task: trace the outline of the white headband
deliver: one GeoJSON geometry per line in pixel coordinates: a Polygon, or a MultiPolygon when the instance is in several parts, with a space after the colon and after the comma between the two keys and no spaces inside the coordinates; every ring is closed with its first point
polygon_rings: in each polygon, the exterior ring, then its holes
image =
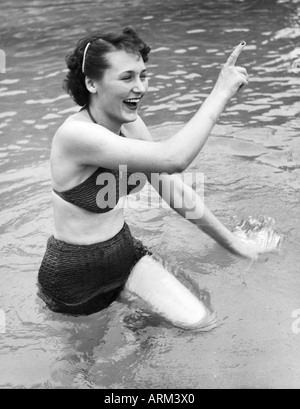
{"type": "Polygon", "coordinates": [[[86,46],[84,53],[82,67],[82,73],[84,74],[85,69],[86,57],[88,49],[91,43],[88,43],[86,46]]]}

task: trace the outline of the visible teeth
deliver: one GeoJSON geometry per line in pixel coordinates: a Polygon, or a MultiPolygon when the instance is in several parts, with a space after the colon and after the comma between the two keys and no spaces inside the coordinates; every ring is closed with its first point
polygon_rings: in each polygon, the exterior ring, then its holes
{"type": "Polygon", "coordinates": [[[137,99],[129,99],[124,102],[135,103],[137,103],[141,100],[137,99]]]}

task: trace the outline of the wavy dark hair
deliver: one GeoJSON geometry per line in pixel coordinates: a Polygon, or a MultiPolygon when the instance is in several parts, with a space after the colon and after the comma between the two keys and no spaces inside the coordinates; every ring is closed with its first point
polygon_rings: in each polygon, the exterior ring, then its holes
{"type": "Polygon", "coordinates": [[[135,31],[131,27],[126,27],[121,34],[111,33],[100,33],[92,34],[80,40],[73,52],[66,57],[66,61],[69,71],[63,84],[63,88],[73,99],[78,106],[84,106],[88,104],[90,94],[86,87],[85,80],[86,76],[94,80],[101,80],[106,69],[110,67],[107,57],[108,53],[119,50],[123,50],[135,53],[140,54],[144,62],[148,62],[148,55],[151,49],[146,43],[142,41],[135,31]],[[86,55],[84,67],[83,73],[83,63],[85,48],[90,43],[86,55]]]}

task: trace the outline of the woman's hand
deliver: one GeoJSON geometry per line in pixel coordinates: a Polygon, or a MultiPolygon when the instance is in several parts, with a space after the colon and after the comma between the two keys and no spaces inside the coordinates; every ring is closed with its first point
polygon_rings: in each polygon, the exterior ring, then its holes
{"type": "Polygon", "coordinates": [[[245,258],[257,261],[258,260],[261,253],[260,252],[256,242],[252,240],[248,240],[242,239],[238,237],[235,237],[234,253],[239,256],[245,258]]]}
{"type": "Polygon", "coordinates": [[[264,260],[267,259],[267,254],[273,253],[277,253],[283,241],[283,235],[279,232],[275,230],[274,220],[271,218],[262,217],[259,219],[248,217],[247,219],[243,219],[233,232],[233,249],[235,253],[240,255],[243,257],[251,258],[255,260],[260,259],[264,260]]]}
{"type": "Polygon", "coordinates": [[[228,101],[244,86],[248,85],[249,81],[249,77],[246,69],[242,67],[236,67],[235,65],[238,58],[241,53],[246,45],[246,43],[242,41],[236,48],[230,56],[227,61],[223,67],[215,86],[212,92],[217,94],[223,97],[228,101]]]}
{"type": "Polygon", "coordinates": [[[268,253],[272,253],[272,250],[264,250],[258,241],[248,238],[241,237],[238,235],[234,234],[235,238],[234,239],[234,243],[233,250],[235,254],[243,258],[251,259],[251,260],[260,262],[264,262],[268,261],[268,253]]]}

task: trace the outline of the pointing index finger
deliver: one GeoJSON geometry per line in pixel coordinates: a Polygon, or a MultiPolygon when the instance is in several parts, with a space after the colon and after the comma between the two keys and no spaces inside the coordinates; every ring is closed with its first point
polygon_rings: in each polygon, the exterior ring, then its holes
{"type": "Polygon", "coordinates": [[[242,41],[235,49],[229,57],[226,63],[226,65],[230,66],[234,66],[238,58],[246,45],[246,42],[244,41],[242,41]]]}

